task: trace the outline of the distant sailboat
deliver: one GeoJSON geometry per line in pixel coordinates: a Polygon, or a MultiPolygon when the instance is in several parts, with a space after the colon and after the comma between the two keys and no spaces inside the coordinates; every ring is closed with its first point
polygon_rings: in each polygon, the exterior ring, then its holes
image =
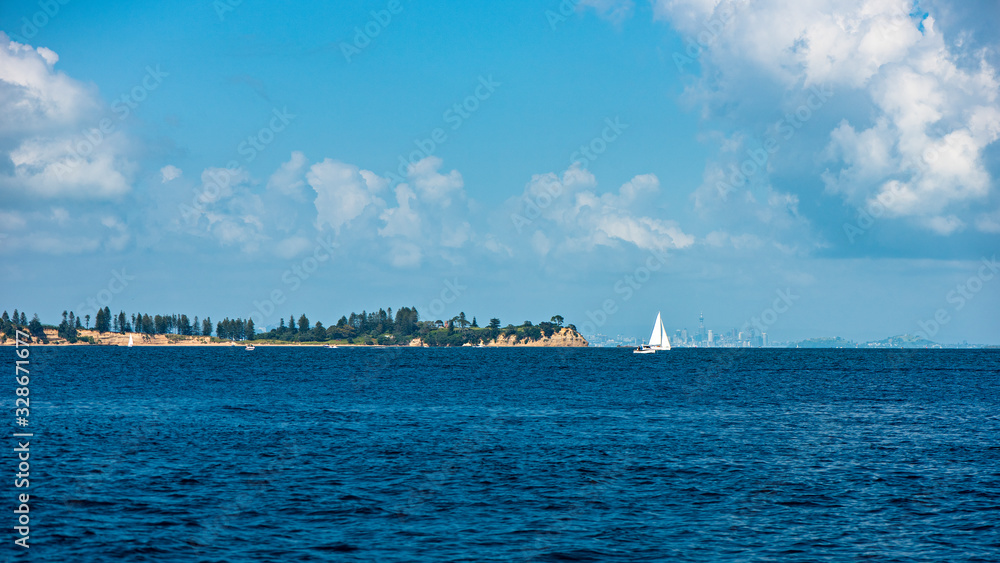
{"type": "Polygon", "coordinates": [[[128,344],[127,346],[129,347],[133,347],[133,337],[131,333],[130,332],[128,344]]]}
{"type": "Polygon", "coordinates": [[[655,350],[662,350],[667,351],[671,350],[671,347],[667,333],[662,322],[660,313],[658,312],[656,319],[649,341],[649,347],[655,350]]]}
{"type": "Polygon", "coordinates": [[[662,322],[661,314],[658,312],[650,338],[648,346],[644,344],[633,350],[633,353],[648,354],[659,350],[666,351],[671,349],[668,336],[662,322]]]}

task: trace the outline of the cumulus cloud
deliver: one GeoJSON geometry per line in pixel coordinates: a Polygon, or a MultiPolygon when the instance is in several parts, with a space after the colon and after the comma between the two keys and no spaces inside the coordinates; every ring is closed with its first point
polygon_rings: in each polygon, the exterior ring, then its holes
{"type": "Polygon", "coordinates": [[[267,189],[272,190],[284,195],[300,199],[305,197],[304,189],[305,183],[304,175],[307,164],[307,160],[304,154],[298,151],[292,152],[289,160],[281,165],[270,177],[267,183],[267,189]]]}
{"type": "MultiPolygon", "coordinates": [[[[795,108],[812,87],[830,88],[842,99],[850,98],[849,114],[830,130],[812,122],[795,144],[824,139],[826,162],[799,173],[821,177],[826,191],[859,208],[877,198],[886,205],[888,217],[909,218],[915,226],[941,234],[959,232],[967,223],[989,227],[989,221],[972,221],[970,206],[986,201],[994,187],[984,150],[1000,136],[999,81],[990,60],[995,60],[995,47],[971,49],[967,34],[954,34],[956,39],[948,42],[935,21],[935,3],[925,12],[909,0],[804,0],[800,2],[717,0],[656,0],[655,18],[669,22],[687,38],[687,52],[674,54],[675,63],[686,73],[701,68],[687,94],[702,103],[707,116],[727,117],[750,128],[766,128],[774,115],[795,108]]],[[[701,201],[706,201],[725,164],[709,165],[701,201]]],[[[759,186],[769,186],[769,168],[757,178],[759,186]]],[[[794,154],[794,146],[781,149],[794,154]]]]}
{"type": "Polygon", "coordinates": [[[183,171],[177,167],[173,165],[166,165],[160,169],[162,179],[162,183],[166,183],[171,181],[181,176],[183,171]]]}
{"type": "Polygon", "coordinates": [[[358,217],[370,206],[383,206],[384,202],[376,196],[383,184],[368,181],[372,174],[362,175],[359,167],[325,158],[322,162],[312,165],[306,176],[308,183],[316,193],[315,204],[317,212],[316,227],[322,229],[325,225],[330,227],[338,234],[343,227],[358,217]]]}
{"type": "Polygon", "coordinates": [[[0,113],[5,117],[0,123],[0,191],[26,193],[40,198],[51,199],[65,197],[96,200],[117,199],[130,192],[134,166],[127,157],[130,144],[107,112],[94,89],[54,69],[60,57],[50,49],[19,44],[0,32],[0,113]]]}
{"type": "Polygon", "coordinates": [[[592,172],[573,165],[560,176],[553,173],[535,175],[526,186],[522,195],[509,201],[511,222],[521,236],[530,235],[531,247],[539,254],[544,256],[555,250],[566,252],[586,252],[600,246],[612,248],[629,247],[645,250],[661,250],[684,248],[694,243],[694,237],[684,232],[675,221],[646,215],[659,191],[659,179],[654,175],[649,174],[637,176],[620,187],[618,191],[599,194],[596,190],[597,182],[592,172]]]}
{"type": "Polygon", "coordinates": [[[5,248],[18,248],[48,254],[70,254],[100,251],[120,251],[133,238],[123,216],[122,202],[132,193],[132,179],[137,168],[128,156],[134,144],[117,126],[95,88],[71,77],[57,69],[59,55],[51,49],[20,44],[0,32],[0,198],[4,200],[5,218],[5,248]]]}

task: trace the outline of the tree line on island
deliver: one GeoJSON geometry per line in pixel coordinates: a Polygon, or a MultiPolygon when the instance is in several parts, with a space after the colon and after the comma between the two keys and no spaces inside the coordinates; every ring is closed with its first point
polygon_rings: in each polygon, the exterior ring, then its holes
{"type": "MultiPolygon", "coordinates": [[[[511,339],[515,342],[536,340],[551,336],[563,328],[564,318],[558,314],[536,325],[528,320],[517,326],[510,324],[502,327],[499,319],[493,317],[486,326],[480,326],[475,316],[470,321],[464,312],[448,320],[421,320],[415,307],[403,307],[393,312],[392,308],[369,312],[351,313],[328,327],[318,321],[313,324],[304,313],[297,318],[280,319],[278,327],[258,333],[252,319],[224,319],[213,324],[210,317],[189,317],[185,314],[151,315],[144,313],[126,314],[123,310],[114,315],[107,306],[95,313],[93,330],[99,333],[129,334],[138,333],[144,338],[162,335],[195,336],[210,337],[214,340],[242,341],[247,340],[282,342],[345,342],[349,344],[406,344],[416,338],[431,346],[457,346],[490,342],[499,337],[511,339]]],[[[0,332],[4,340],[14,337],[14,332],[19,329],[42,342],[47,342],[44,328],[55,328],[60,337],[71,343],[81,340],[95,343],[94,337],[79,335],[82,329],[91,329],[91,315],[78,316],[73,311],[64,311],[60,325],[43,325],[36,314],[29,323],[25,313],[15,310],[12,317],[5,310],[0,318],[0,332]]],[[[577,330],[574,325],[568,323],[567,328],[577,330]]]]}

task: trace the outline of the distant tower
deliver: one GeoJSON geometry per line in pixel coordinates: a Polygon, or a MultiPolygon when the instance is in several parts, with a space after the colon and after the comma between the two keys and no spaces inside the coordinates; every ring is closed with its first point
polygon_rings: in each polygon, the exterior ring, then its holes
{"type": "Polygon", "coordinates": [[[704,316],[702,311],[699,315],[699,336],[702,340],[706,338],[706,332],[704,324],[704,316]]]}

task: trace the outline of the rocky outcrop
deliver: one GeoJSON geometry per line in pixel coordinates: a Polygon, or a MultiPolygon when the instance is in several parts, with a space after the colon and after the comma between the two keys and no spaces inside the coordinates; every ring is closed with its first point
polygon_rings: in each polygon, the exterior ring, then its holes
{"type": "Polygon", "coordinates": [[[502,335],[485,345],[489,347],[510,347],[514,346],[525,347],[586,347],[589,345],[585,338],[576,331],[569,328],[564,328],[559,331],[554,333],[549,337],[544,336],[540,339],[536,340],[520,340],[515,343],[515,336],[506,336],[502,335]]]}

